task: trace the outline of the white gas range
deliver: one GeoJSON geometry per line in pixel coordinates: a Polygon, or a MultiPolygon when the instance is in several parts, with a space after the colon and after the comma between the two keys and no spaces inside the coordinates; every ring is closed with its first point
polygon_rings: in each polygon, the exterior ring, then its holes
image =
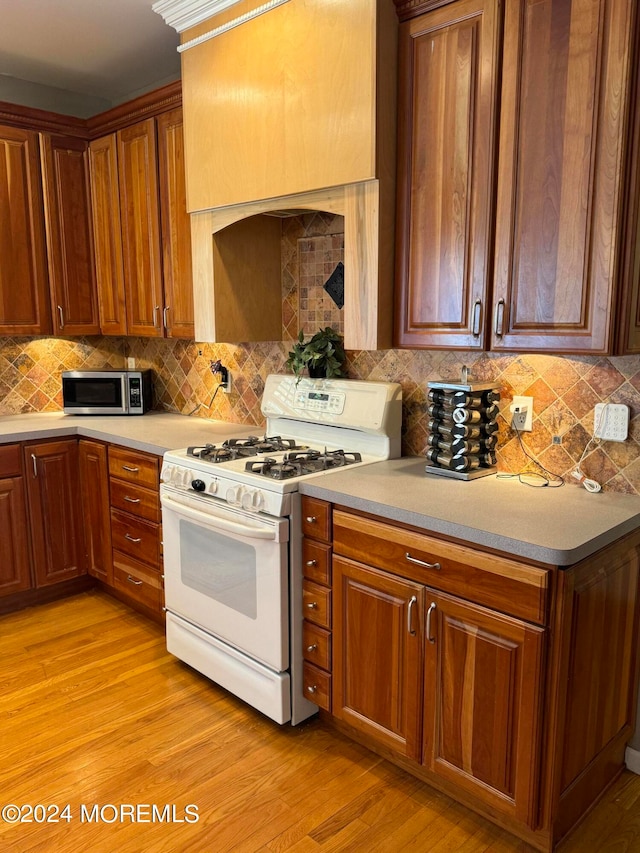
{"type": "Polygon", "coordinates": [[[164,455],[162,493],[167,647],[173,654],[280,723],[298,723],[317,710],[302,694],[302,584],[299,481],[347,467],[354,468],[400,455],[401,387],[393,383],[346,380],[315,380],[275,375],[268,376],[260,409],[268,420],[264,437],[248,433],[245,438],[169,452],[164,455]]]}

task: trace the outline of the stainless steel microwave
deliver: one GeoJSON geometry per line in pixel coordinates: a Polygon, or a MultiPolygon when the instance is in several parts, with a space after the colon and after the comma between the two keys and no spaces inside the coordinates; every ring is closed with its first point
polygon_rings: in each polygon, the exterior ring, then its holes
{"type": "Polygon", "coordinates": [[[67,371],[62,373],[63,407],[64,413],[82,415],[103,415],[107,414],[120,415],[141,415],[151,409],[153,400],[152,383],[152,370],[103,369],[92,371],[87,370],[67,371]]]}

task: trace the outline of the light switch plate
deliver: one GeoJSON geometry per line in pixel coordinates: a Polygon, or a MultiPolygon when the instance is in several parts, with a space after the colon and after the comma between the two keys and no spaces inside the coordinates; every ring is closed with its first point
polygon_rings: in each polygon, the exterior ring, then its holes
{"type": "Polygon", "coordinates": [[[594,437],[609,441],[615,441],[620,442],[625,441],[628,435],[629,415],[629,408],[626,404],[601,403],[595,405],[594,422],[594,437]]]}

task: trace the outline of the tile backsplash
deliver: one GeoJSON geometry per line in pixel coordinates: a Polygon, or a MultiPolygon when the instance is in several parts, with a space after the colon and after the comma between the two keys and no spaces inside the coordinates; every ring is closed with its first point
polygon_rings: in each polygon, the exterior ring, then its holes
{"type": "MultiPolygon", "coordinates": [[[[341,312],[322,287],[343,256],[342,218],[326,214],[309,214],[284,220],[282,243],[283,340],[279,342],[220,344],[144,338],[0,338],[0,415],[24,412],[61,410],[61,371],[75,368],[122,367],[127,356],[135,357],[137,366],[154,369],[156,408],[201,417],[213,417],[262,428],[260,405],[266,375],[284,371],[288,351],[300,328],[308,334],[327,324],[341,330],[341,312]],[[232,393],[213,396],[217,381],[209,369],[210,361],[220,358],[233,377],[232,393]]],[[[534,396],[533,431],[522,436],[528,451],[545,468],[574,482],[569,475],[580,459],[583,472],[611,491],[640,495],[640,355],[615,358],[390,349],[383,351],[348,351],[347,373],[350,378],[401,382],[403,390],[403,453],[423,455],[427,446],[427,381],[457,379],[464,364],[476,381],[494,381],[502,387],[498,469],[509,474],[537,468],[524,454],[507,422],[512,395],[534,396]],[[632,412],[628,441],[591,443],[595,403],[603,401],[628,404],[632,412]]]]}

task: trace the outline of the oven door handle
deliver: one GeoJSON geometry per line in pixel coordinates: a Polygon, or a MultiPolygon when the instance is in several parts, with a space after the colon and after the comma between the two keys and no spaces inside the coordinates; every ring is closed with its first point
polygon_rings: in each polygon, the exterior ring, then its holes
{"type": "Polygon", "coordinates": [[[277,530],[271,526],[245,524],[222,517],[213,511],[212,507],[206,512],[201,511],[167,494],[162,494],[161,499],[162,506],[170,510],[214,529],[224,530],[247,538],[269,540],[277,540],[277,530]]]}

